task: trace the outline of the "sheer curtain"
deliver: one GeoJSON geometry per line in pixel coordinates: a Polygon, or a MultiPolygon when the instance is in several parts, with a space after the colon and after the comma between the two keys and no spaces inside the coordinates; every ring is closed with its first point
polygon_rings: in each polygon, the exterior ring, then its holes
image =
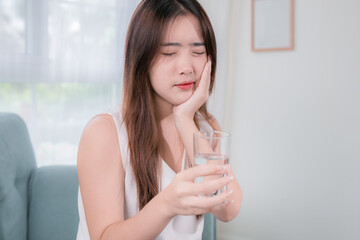
{"type": "Polygon", "coordinates": [[[121,97],[122,73],[124,44],[128,23],[133,12],[139,1],[102,0],[0,0],[0,111],[17,112],[26,122],[28,127],[39,165],[62,164],[76,164],[77,146],[83,129],[89,119],[96,114],[104,111],[120,102],[121,97]]]}
{"type": "Polygon", "coordinates": [[[202,5],[208,14],[215,32],[217,44],[217,68],[215,86],[215,90],[209,100],[208,103],[209,110],[216,118],[223,130],[230,131],[233,107],[232,109],[233,103],[232,99],[233,93],[233,86],[235,82],[235,77],[234,75],[236,67],[234,67],[236,57],[233,53],[234,45],[233,31],[237,31],[236,27],[238,23],[230,21],[232,14],[232,2],[238,0],[198,0],[202,5]]]}
{"type": "MultiPolygon", "coordinates": [[[[141,0],[0,0],[0,111],[16,112],[26,121],[39,165],[64,164],[76,164],[77,147],[84,127],[91,117],[98,113],[106,111],[110,107],[118,104],[121,100],[122,90],[123,53],[127,28],[132,13],[141,0]]],[[[215,29],[218,45],[218,67],[215,93],[209,101],[210,112],[214,114],[223,127],[228,130],[228,119],[226,111],[227,102],[226,95],[229,80],[228,57],[229,18],[230,0],[201,0],[200,2],[208,13],[215,29]]]]}

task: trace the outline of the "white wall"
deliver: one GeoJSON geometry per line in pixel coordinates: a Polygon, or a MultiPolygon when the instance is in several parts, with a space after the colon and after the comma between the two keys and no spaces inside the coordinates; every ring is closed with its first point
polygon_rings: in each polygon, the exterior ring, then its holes
{"type": "Polygon", "coordinates": [[[232,113],[229,124],[233,137],[231,164],[243,190],[243,200],[241,212],[236,219],[228,223],[218,223],[219,239],[283,240],[312,239],[343,240],[360,239],[360,67],[360,2],[356,0],[300,0],[295,2],[295,50],[282,52],[261,52],[255,53],[250,51],[250,0],[233,0],[231,8],[233,12],[230,44],[234,53],[229,62],[236,67],[229,67],[230,75],[235,75],[235,81],[228,94],[232,97],[232,113]]]}

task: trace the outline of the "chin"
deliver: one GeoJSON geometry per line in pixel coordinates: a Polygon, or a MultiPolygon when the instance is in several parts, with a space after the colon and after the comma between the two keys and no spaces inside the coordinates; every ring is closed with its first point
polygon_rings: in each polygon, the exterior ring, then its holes
{"type": "Polygon", "coordinates": [[[173,104],[174,105],[176,106],[184,103],[191,98],[192,94],[192,92],[186,95],[185,94],[177,99],[174,99],[173,104]]]}

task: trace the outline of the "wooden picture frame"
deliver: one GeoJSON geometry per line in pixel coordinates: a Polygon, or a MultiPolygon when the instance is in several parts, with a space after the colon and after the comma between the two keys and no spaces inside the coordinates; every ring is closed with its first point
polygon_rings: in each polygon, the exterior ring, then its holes
{"type": "Polygon", "coordinates": [[[252,51],[269,51],[290,50],[294,50],[294,0],[252,0],[251,5],[252,5],[251,30],[251,47],[252,51]]]}

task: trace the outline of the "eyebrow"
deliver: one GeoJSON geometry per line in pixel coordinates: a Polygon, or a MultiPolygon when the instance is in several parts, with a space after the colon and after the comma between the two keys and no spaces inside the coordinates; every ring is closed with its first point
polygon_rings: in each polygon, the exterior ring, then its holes
{"type": "MultiPolygon", "coordinates": [[[[168,43],[163,43],[159,46],[165,47],[166,46],[182,46],[182,44],[174,42],[166,42],[168,43]]],[[[194,42],[189,44],[191,46],[205,46],[205,43],[203,42],[194,42]]]]}

